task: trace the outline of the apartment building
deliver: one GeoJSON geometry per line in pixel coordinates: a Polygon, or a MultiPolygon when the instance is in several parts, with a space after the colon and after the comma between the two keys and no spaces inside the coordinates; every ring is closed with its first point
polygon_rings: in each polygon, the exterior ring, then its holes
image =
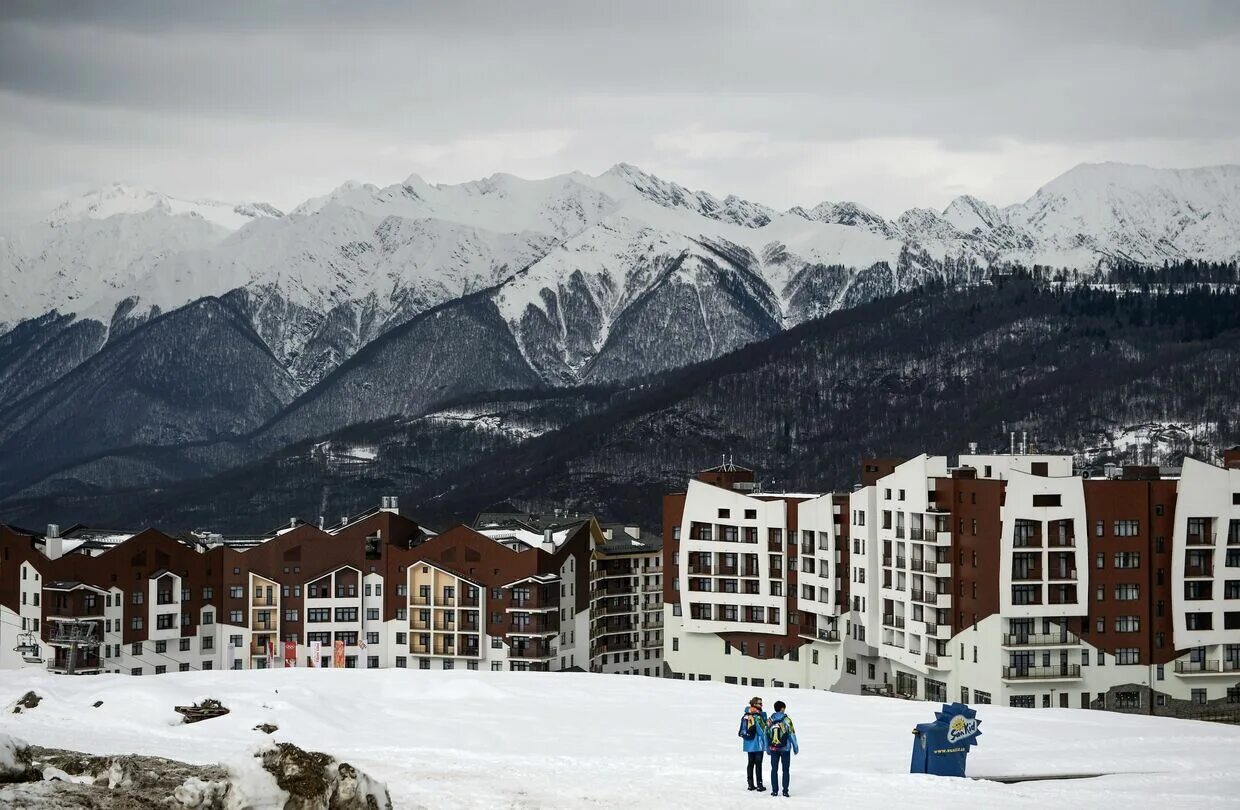
{"type": "Polygon", "coordinates": [[[479,514],[474,524],[477,530],[498,538],[521,536],[532,539],[544,534],[573,530],[584,524],[593,523],[602,538],[592,546],[589,567],[589,671],[602,673],[661,676],[663,667],[663,567],[660,537],[643,534],[638,526],[612,523],[597,524],[594,516],[562,511],[547,513],[525,513],[506,506],[479,514]]]}
{"type": "Polygon", "coordinates": [[[1189,714],[1240,704],[1240,448],[1226,451],[1222,468],[1187,458],[1175,475],[1148,467],[1126,467],[1101,480],[1074,475],[1071,456],[1027,454],[940,456],[865,460],[856,490],[846,495],[763,494],[747,470],[716,468],[691,481],[686,492],[668,495],[664,502],[668,665],[674,677],[899,694],[915,698],[1026,706],[1087,707],[1189,714]]]}
{"type": "Polygon", "coordinates": [[[828,493],[769,493],[758,491],[753,471],[728,462],[699,474],[684,492],[666,495],[663,506],[664,621],[667,673],[672,677],[754,685],[830,688],[840,681],[844,663],[841,628],[848,613],[847,544],[846,498],[828,493]]]}
{"type": "Polygon", "coordinates": [[[169,536],[152,529],[134,533],[86,531],[76,526],[62,535],[54,526],[42,534],[0,525],[0,667],[43,666],[57,672],[155,674],[173,671],[301,666],[387,667],[431,669],[550,670],[584,669],[591,665],[591,574],[594,552],[608,540],[593,519],[537,533],[460,526],[436,535],[399,513],[394,498],[385,498],[381,507],[326,527],[297,522],[263,537],[169,536]]]}

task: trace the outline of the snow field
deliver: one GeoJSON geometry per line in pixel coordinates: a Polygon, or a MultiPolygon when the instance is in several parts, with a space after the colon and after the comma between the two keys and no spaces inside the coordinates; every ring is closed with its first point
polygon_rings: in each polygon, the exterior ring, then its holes
{"type": "Polygon", "coordinates": [[[100,753],[140,753],[196,762],[234,762],[270,739],[327,752],[386,782],[399,808],[470,807],[738,807],[772,799],[745,791],[744,755],[735,732],[742,707],[753,693],[762,694],[768,707],[783,698],[797,727],[802,753],[792,759],[792,802],[814,807],[877,808],[924,805],[957,808],[1088,808],[1123,802],[1127,810],[1149,807],[1240,807],[1240,727],[1076,710],[978,707],[983,735],[970,757],[970,776],[1113,774],[1096,778],[1011,784],[908,775],[913,725],[933,719],[934,704],[828,693],[590,674],[395,670],[275,670],[240,672],[195,672],[143,677],[111,675],[73,678],[30,671],[8,672],[0,681],[0,731],[36,744],[100,753]],[[222,699],[230,715],[184,726],[172,708],[207,697],[222,699]],[[37,708],[15,715],[4,710],[29,689],[45,697],[37,708]],[[280,726],[271,738],[252,729],[264,721],[280,726]]]}

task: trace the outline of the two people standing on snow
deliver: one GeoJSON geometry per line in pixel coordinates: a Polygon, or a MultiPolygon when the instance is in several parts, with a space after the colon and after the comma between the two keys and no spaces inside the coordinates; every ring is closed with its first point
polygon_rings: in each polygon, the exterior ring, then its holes
{"type": "Polygon", "coordinates": [[[761,698],[754,696],[746,708],[741,720],[738,734],[743,740],[743,749],[747,754],[747,778],[749,790],[765,790],[762,780],[762,765],[763,753],[769,753],[771,758],[771,796],[780,795],[779,770],[782,766],[783,784],[782,794],[788,797],[790,759],[793,753],[800,753],[793,722],[784,712],[785,704],[780,700],[774,704],[775,713],[769,716],[763,711],[761,698]]]}

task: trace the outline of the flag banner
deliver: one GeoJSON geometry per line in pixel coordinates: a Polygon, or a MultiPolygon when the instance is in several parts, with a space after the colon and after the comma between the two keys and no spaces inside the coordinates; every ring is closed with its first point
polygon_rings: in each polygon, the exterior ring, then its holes
{"type": "Polygon", "coordinates": [[[274,640],[269,639],[267,643],[267,657],[269,666],[273,666],[276,655],[276,649],[274,640]]]}
{"type": "Polygon", "coordinates": [[[333,666],[336,668],[344,668],[345,664],[345,645],[343,640],[336,640],[334,643],[333,666]]]}
{"type": "Polygon", "coordinates": [[[311,645],[311,667],[320,667],[322,654],[322,641],[314,641],[311,645]]]}
{"type": "Polygon", "coordinates": [[[288,641],[284,643],[284,666],[288,668],[297,666],[297,642],[288,641]]]}

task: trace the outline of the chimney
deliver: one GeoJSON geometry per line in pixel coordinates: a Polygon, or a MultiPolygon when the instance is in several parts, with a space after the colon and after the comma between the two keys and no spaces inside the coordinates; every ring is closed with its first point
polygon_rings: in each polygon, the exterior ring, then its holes
{"type": "Polygon", "coordinates": [[[398,512],[398,498],[395,496],[383,496],[381,499],[381,510],[388,512],[398,512]]]}
{"type": "Polygon", "coordinates": [[[292,516],[289,520],[289,528],[292,529],[296,527],[296,518],[292,516]]]}
{"type": "Polygon", "coordinates": [[[48,524],[46,533],[45,552],[45,556],[52,560],[60,558],[63,554],[63,540],[60,536],[60,530],[58,524],[48,524]]]}
{"type": "Polygon", "coordinates": [[[1028,431],[1022,431],[1021,452],[1023,454],[1027,454],[1028,450],[1028,431]]]}
{"type": "Polygon", "coordinates": [[[1011,430],[1010,435],[1010,454],[1015,456],[1016,452],[1016,432],[1011,430]]]}
{"type": "Polygon", "coordinates": [[[968,446],[969,448],[969,453],[972,455],[976,455],[978,450],[978,442],[969,442],[968,446]]]}
{"type": "Polygon", "coordinates": [[[318,519],[318,527],[320,531],[324,530],[325,526],[325,516],[320,515],[318,519]]]}

